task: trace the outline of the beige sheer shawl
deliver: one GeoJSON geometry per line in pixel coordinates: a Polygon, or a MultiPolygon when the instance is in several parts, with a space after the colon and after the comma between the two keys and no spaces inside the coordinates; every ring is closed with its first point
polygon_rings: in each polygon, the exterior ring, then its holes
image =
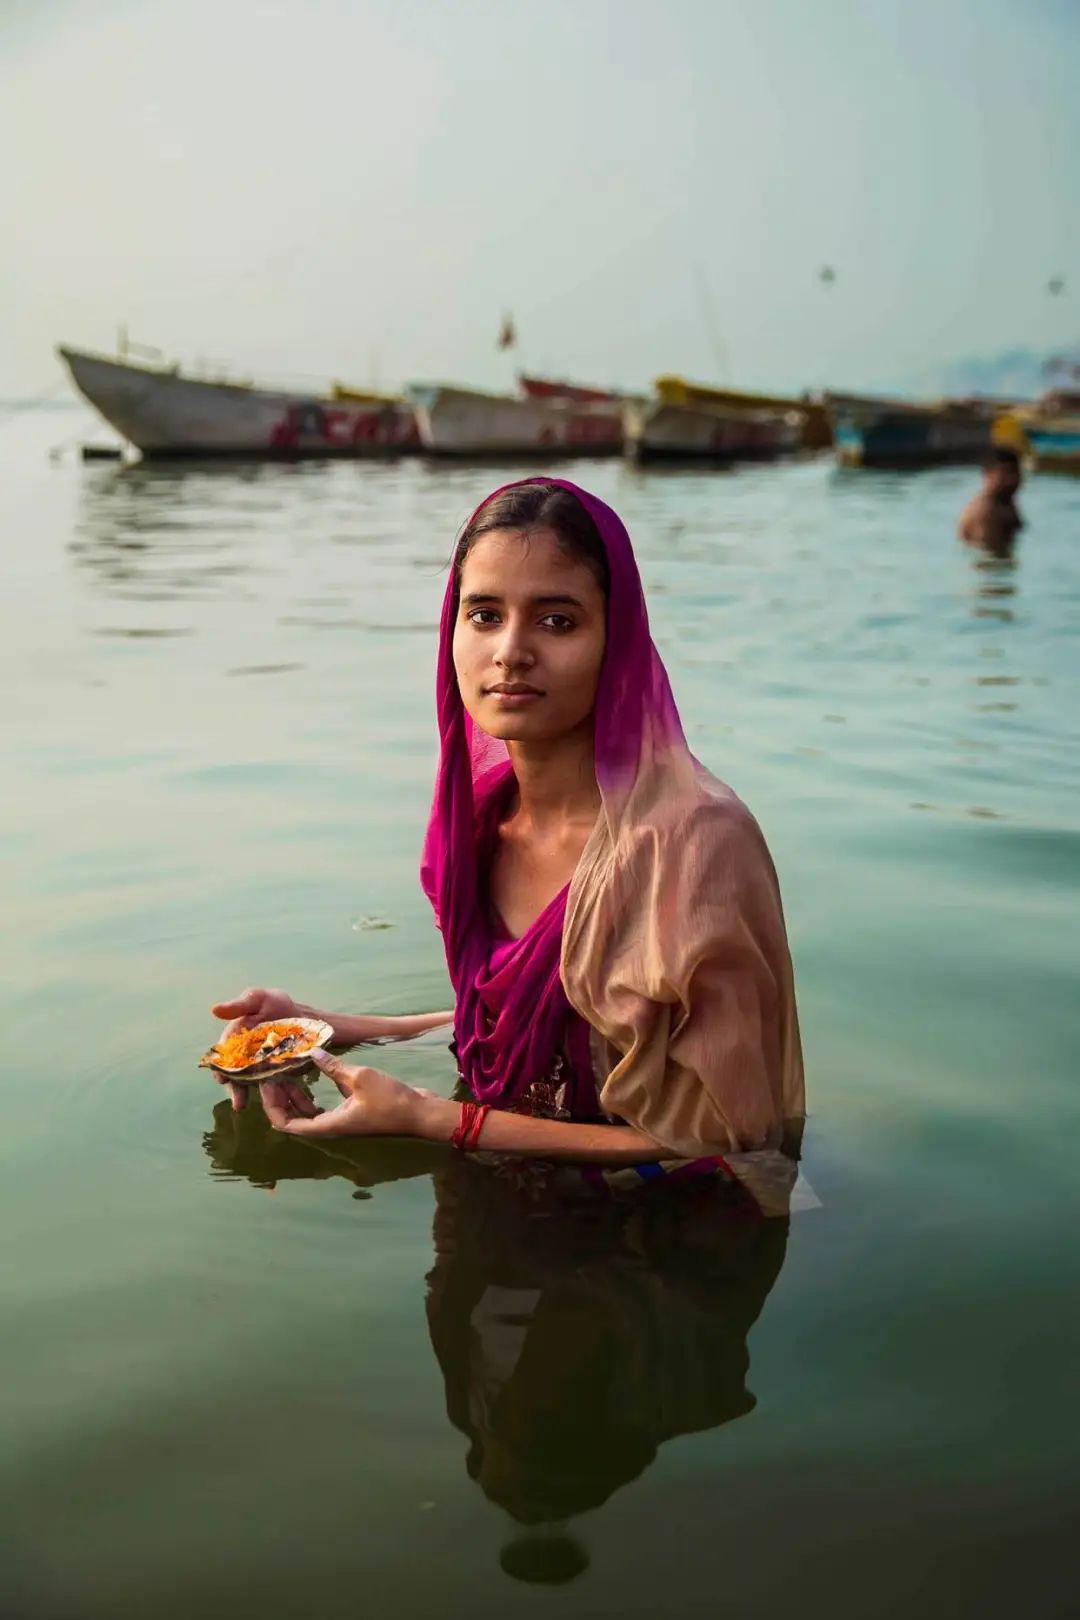
{"type": "Polygon", "coordinates": [[[797,1145],[805,1112],[803,1068],[791,961],[775,869],[757,822],[734,793],[676,748],[638,774],[624,803],[606,799],[571,885],[564,928],[561,973],[569,1001],[606,1043],[611,1068],[599,1092],[603,1110],[628,1121],[678,1157],[775,1149],[797,1145]]]}

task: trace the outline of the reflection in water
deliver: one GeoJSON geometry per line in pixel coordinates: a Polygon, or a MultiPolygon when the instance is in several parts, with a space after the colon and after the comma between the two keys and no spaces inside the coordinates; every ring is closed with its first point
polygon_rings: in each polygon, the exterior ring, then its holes
{"type": "Polygon", "coordinates": [[[363,1198],[379,1182],[435,1172],[434,1264],[426,1279],[430,1338],[445,1381],[447,1415],[470,1442],[465,1468],[489,1498],[528,1531],[509,1540],[499,1559],[505,1572],[520,1580],[549,1583],[570,1580],[588,1565],[584,1547],[566,1531],[566,1520],[601,1506],[614,1492],[646,1471],[665,1440],[721,1426],[750,1412],[757,1403],[745,1384],[749,1361],[746,1341],[784,1262],[789,1221],[757,1218],[725,1185],[711,1181],[642,1192],[626,1199],[583,1195],[572,1202],[501,1174],[488,1163],[447,1157],[446,1150],[417,1142],[382,1140],[305,1143],[272,1131],[255,1099],[238,1115],[220,1101],[204,1142],[215,1176],[245,1177],[266,1190],[287,1179],[345,1177],[363,1198]]]}
{"type": "Polygon", "coordinates": [[[342,1139],[310,1144],[271,1129],[258,1098],[250,1099],[246,1108],[236,1114],[227,1099],[214,1105],[212,1129],[203,1135],[203,1148],[211,1162],[210,1175],[221,1180],[247,1180],[255,1187],[272,1193],[280,1182],[292,1180],[324,1180],[340,1177],[354,1185],[354,1198],[367,1199],[369,1187],[430,1172],[444,1160],[444,1150],[431,1144],[401,1139],[342,1139]]]}
{"type": "Polygon", "coordinates": [[[243,571],[246,541],[256,544],[280,504],[281,492],[274,480],[284,469],[256,464],[228,469],[213,463],[202,465],[139,463],[130,466],[104,469],[80,482],[78,517],[68,551],[98,590],[116,599],[166,601],[218,592],[243,571]]]}
{"type": "Polygon", "coordinates": [[[1011,545],[1007,550],[983,551],[973,559],[976,572],[974,616],[1009,624],[1016,618],[1013,609],[1003,604],[1007,600],[1017,595],[1016,573],[1017,564],[1011,545]]]}
{"type": "MultiPolygon", "coordinates": [[[[435,1263],[428,1277],[428,1316],[432,1342],[445,1379],[448,1416],[470,1441],[466,1468],[488,1496],[523,1526],[552,1528],[601,1504],[650,1465],[664,1440],[722,1425],[751,1411],[756,1401],[746,1387],[747,1337],[783,1264],[788,1222],[754,1218],[712,1183],[575,1209],[531,1200],[475,1162],[453,1161],[436,1174],[435,1263]]],[[[558,1579],[547,1566],[578,1572],[564,1536],[515,1539],[504,1555],[504,1567],[526,1579],[558,1579]]]]}

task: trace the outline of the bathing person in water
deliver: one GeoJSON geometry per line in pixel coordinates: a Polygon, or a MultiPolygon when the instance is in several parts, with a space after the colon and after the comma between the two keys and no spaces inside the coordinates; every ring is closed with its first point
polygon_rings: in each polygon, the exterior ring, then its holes
{"type": "Polygon", "coordinates": [[[1022,481],[1019,457],[1015,451],[999,445],[991,450],[984,461],[982,487],[963,509],[958,526],[958,535],[961,540],[993,555],[1006,556],[1010,554],[1023,521],[1014,500],[1022,481]]]}
{"type": "MultiPolygon", "coordinates": [[[[776,877],[761,831],[744,804],[692,758],[663,665],[650,637],[644,597],[629,538],[614,510],[571,483],[547,478],[508,485],[481,503],[458,540],[442,612],[436,693],[441,752],[420,877],[441,931],[455,1000],[454,1009],[409,1017],[328,1013],[296,1002],[281,990],[253,989],[214,1008],[216,1016],[246,1023],[301,1014],[328,1020],[340,1045],[415,1035],[437,1025],[451,1026],[460,1082],[456,1101],[418,1090],[382,1071],[319,1052],[315,1060],[343,1094],[336,1109],[319,1111],[302,1085],[282,1080],[261,1087],[266,1113],[276,1129],[313,1140],[352,1135],[411,1136],[521,1158],[571,1162],[587,1176],[730,1173],[729,1155],[778,1148],[797,1135],[804,1113],[803,1072],[791,965],[776,877]]],[[[234,1107],[243,1107],[244,1087],[233,1086],[234,1107]]]]}

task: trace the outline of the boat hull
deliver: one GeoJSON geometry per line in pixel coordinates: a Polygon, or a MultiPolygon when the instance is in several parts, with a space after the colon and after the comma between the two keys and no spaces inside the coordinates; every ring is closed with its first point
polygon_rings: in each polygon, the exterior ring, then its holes
{"type": "Polygon", "coordinates": [[[207,381],[131,365],[63,347],[59,351],[78,389],[114,429],[150,459],[207,458],[302,458],[386,456],[420,448],[414,412],[404,401],[354,402],[207,381]]]}
{"type": "Polygon", "coordinates": [[[656,378],[654,385],[655,396],[665,404],[726,411],[782,414],[793,417],[799,423],[799,446],[807,451],[831,447],[833,441],[831,420],[824,405],[817,399],[769,395],[715,387],[691,382],[680,376],[667,375],[656,378]]]}
{"type": "Polygon", "coordinates": [[[628,451],[639,461],[707,461],[723,463],[736,461],[774,459],[798,450],[801,440],[800,423],[787,414],[729,410],[668,404],[656,399],[640,407],[628,407],[625,413],[628,451]]]}
{"type": "Polygon", "coordinates": [[[833,400],[832,407],[836,456],[842,465],[878,468],[916,468],[950,464],[976,464],[982,461],[993,443],[994,414],[988,411],[895,405],[886,402],[833,400]]]}
{"type": "Polygon", "coordinates": [[[621,408],[611,403],[565,402],[553,399],[493,395],[465,389],[419,385],[410,390],[422,447],[431,455],[480,458],[497,457],[607,456],[621,454],[623,439],[621,408]]]}
{"type": "Polygon", "coordinates": [[[1038,470],[1080,476],[1080,416],[1075,417],[1026,422],[1025,429],[1034,467],[1038,470]]]}

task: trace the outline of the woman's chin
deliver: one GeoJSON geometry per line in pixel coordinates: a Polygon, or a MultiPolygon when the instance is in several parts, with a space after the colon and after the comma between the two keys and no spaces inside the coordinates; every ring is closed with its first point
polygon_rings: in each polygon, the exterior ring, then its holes
{"type": "Polygon", "coordinates": [[[491,738],[505,742],[547,740],[553,735],[549,721],[545,724],[539,715],[525,711],[486,712],[481,719],[473,715],[474,722],[491,738]]]}
{"type": "Polygon", "coordinates": [[[530,722],[529,718],[523,715],[507,715],[497,717],[482,727],[492,738],[505,742],[531,740],[545,736],[546,732],[530,722]]]}

